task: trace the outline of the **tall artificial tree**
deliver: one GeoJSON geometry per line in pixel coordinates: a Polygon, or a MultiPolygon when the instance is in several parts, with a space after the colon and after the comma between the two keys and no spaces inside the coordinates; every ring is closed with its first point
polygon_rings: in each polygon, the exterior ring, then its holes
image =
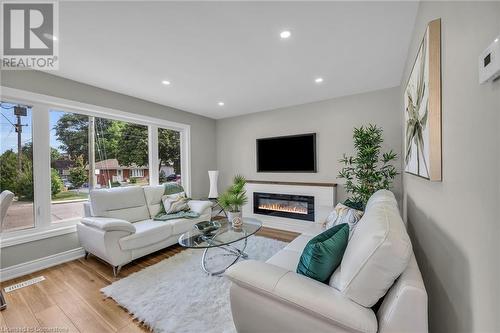
{"type": "Polygon", "coordinates": [[[346,191],[349,196],[345,203],[348,206],[357,209],[363,210],[370,196],[378,190],[383,189],[390,189],[394,179],[398,172],[392,162],[397,160],[397,154],[391,151],[381,153],[383,140],[382,136],[383,130],[375,125],[371,124],[366,127],[362,126],[358,128],[354,128],[353,136],[356,153],[352,156],[343,155],[343,158],[339,161],[344,165],[337,177],[345,180],[345,187],[346,191]]]}

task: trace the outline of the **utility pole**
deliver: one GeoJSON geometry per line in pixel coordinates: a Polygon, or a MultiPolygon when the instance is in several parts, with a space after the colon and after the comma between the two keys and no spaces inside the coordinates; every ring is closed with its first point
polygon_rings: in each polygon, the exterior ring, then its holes
{"type": "Polygon", "coordinates": [[[17,120],[16,124],[17,140],[17,153],[18,151],[17,157],[18,171],[21,172],[22,166],[21,158],[22,144],[21,140],[22,132],[21,116],[20,115],[16,115],[17,120]]]}
{"type": "Polygon", "coordinates": [[[95,188],[95,132],[95,117],[89,115],[88,132],[88,154],[89,176],[89,189],[91,190],[95,188]]]}
{"type": "Polygon", "coordinates": [[[15,128],[17,135],[17,166],[19,174],[22,170],[22,162],[21,158],[22,148],[22,128],[21,117],[23,116],[27,116],[27,109],[24,107],[19,106],[15,106],[14,109],[14,115],[16,116],[17,120],[16,125],[15,123],[15,128]]]}

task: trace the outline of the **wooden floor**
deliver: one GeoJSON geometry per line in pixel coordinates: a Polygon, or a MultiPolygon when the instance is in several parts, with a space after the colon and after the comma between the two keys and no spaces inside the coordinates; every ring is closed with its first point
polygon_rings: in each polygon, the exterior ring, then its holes
{"type": "MultiPolygon", "coordinates": [[[[109,332],[147,332],[148,328],[138,322],[112,299],[106,298],[100,293],[100,289],[119,279],[127,276],[132,273],[159,262],[184,250],[179,245],[175,245],[134,261],[123,268],[118,278],[112,276],[111,267],[91,255],[88,260],[79,259],[2,283],[1,288],[35,277],[43,275],[46,280],[31,286],[19,289],[9,293],[4,293],[8,305],[6,310],[0,312],[0,332],[10,332],[5,328],[11,328],[14,333],[16,328],[51,328],[50,332],[90,332],[94,333],[109,332]]],[[[264,228],[258,234],[262,236],[289,242],[299,234],[274,229],[264,228]]]]}

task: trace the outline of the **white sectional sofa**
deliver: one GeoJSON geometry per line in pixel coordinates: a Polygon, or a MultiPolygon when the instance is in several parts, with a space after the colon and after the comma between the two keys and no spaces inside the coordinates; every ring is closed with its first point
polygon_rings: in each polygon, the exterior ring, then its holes
{"type": "Polygon", "coordinates": [[[428,332],[427,311],[427,295],[418,266],[412,251],[411,243],[402,220],[393,193],[384,190],[376,193],[369,199],[364,216],[359,222],[348,244],[341,264],[331,277],[328,285],[295,273],[303,249],[309,240],[323,231],[322,225],[313,224],[309,231],[301,235],[265,263],[251,260],[241,262],[231,267],[226,274],[232,282],[230,293],[231,307],[235,325],[239,333],[262,332],[335,332],[384,333],[428,332]],[[382,298],[377,310],[374,305],[382,298]]]}
{"type": "Polygon", "coordinates": [[[135,259],[177,243],[179,235],[191,229],[195,223],[210,219],[212,202],[208,201],[190,200],[188,204],[191,210],[200,214],[199,218],[184,218],[165,221],[156,221],[152,219],[161,211],[161,198],[165,190],[164,186],[159,186],[129,187],[122,187],[107,189],[94,190],[90,192],[90,203],[85,206],[85,216],[77,226],[78,237],[87,254],[91,253],[112,265],[115,276],[119,273],[121,267],[135,259]]]}

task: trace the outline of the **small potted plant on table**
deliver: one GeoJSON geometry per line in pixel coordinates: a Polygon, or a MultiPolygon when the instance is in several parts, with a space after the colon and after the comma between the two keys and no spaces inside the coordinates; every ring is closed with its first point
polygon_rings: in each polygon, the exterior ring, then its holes
{"type": "Polygon", "coordinates": [[[248,201],[245,188],[246,183],[246,179],[240,175],[236,175],[233,180],[233,183],[224,193],[219,196],[218,201],[222,208],[227,212],[228,216],[228,221],[232,223],[233,227],[237,228],[241,227],[242,223],[242,206],[246,204],[248,201]]]}

